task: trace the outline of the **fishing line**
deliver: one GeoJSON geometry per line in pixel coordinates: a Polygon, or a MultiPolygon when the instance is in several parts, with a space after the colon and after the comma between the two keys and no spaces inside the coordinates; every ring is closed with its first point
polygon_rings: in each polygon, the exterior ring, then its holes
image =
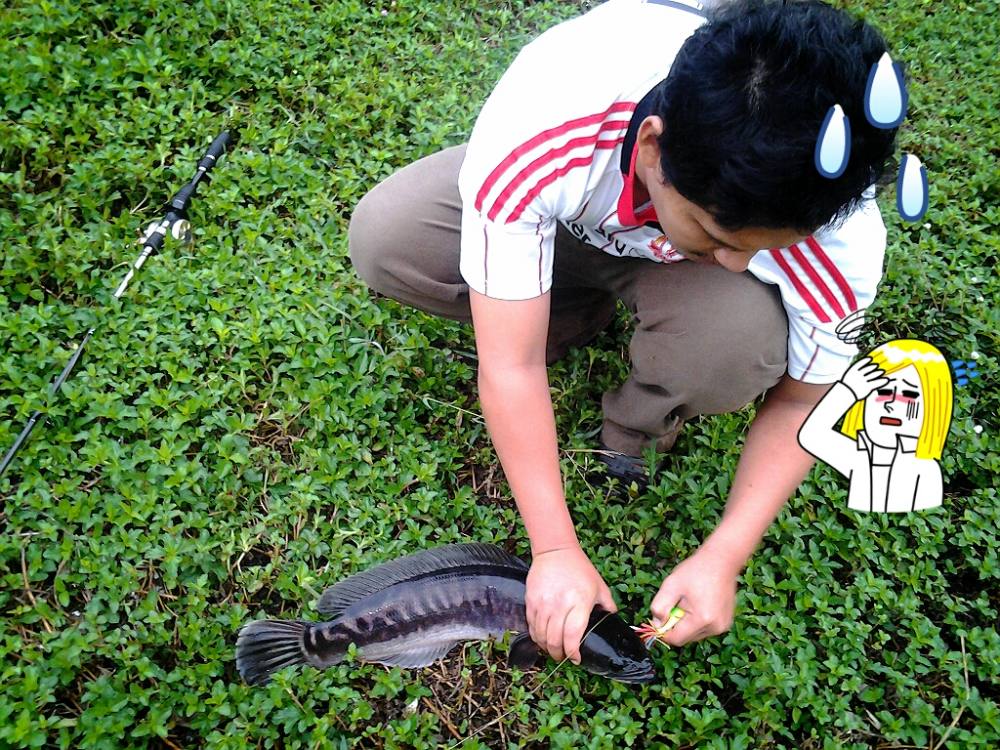
{"type": "MultiPolygon", "coordinates": [[[[516,710],[516,708],[511,708],[503,714],[487,723],[465,738],[449,746],[446,750],[453,750],[484,731],[484,730],[501,721],[507,716],[516,710]]],[[[529,697],[533,697],[536,692],[555,674],[565,662],[569,660],[568,656],[561,661],[540,681],[536,687],[528,692],[529,697]]],[[[613,613],[607,612],[581,637],[581,643],[608,617],[613,613]]]]}

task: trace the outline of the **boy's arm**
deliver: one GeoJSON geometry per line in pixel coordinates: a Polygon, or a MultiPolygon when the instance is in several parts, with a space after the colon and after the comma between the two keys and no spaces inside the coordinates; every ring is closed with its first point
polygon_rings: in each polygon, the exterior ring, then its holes
{"type": "Polygon", "coordinates": [[[789,323],[788,373],[767,395],[749,431],[720,524],[692,556],[680,563],[667,577],[653,601],[654,620],[667,621],[670,608],[679,603],[689,613],[667,636],[667,643],[678,645],[727,631],[735,613],[736,578],[778,513],[813,465],[813,458],[799,446],[797,437],[802,424],[836,379],[840,378],[857,348],[838,337],[838,327],[872,304],[881,272],[886,244],[886,230],[872,192],[861,206],[836,227],[826,228],[790,248],[758,252],[748,268],[761,281],[779,286],[789,323]],[[796,268],[802,269],[813,282],[804,283],[796,268]]]}
{"type": "Polygon", "coordinates": [[[805,477],[813,464],[813,458],[798,445],[797,434],[803,422],[830,386],[798,382],[786,375],[767,395],[750,429],[735,475],[722,521],[693,555],[678,565],[664,581],[652,604],[653,617],[661,622],[666,621],[673,606],[680,606],[687,614],[664,639],[672,645],[680,645],[727,631],[732,624],[735,608],[736,578],[787,500],[805,477]]]}
{"type": "Polygon", "coordinates": [[[533,555],[578,545],[574,528],[564,499],[558,458],[556,432],[545,363],[545,350],[550,293],[534,299],[519,301],[495,300],[471,291],[471,304],[479,363],[478,377],[480,399],[489,430],[529,535],[533,555]]]}
{"type": "Polygon", "coordinates": [[[595,602],[612,611],[616,609],[608,587],[580,547],[564,497],[559,464],[556,431],[545,362],[550,294],[520,302],[491,299],[472,290],[470,296],[479,362],[479,394],[485,420],[530,539],[533,559],[527,582],[526,603],[529,632],[535,642],[559,661],[566,655],[579,663],[579,645],[595,602]]]}

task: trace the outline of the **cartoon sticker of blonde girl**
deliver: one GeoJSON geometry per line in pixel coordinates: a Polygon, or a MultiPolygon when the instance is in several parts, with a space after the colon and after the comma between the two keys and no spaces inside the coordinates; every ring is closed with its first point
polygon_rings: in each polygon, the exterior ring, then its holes
{"type": "Polygon", "coordinates": [[[848,507],[858,511],[904,512],[940,506],[944,497],[939,463],[952,415],[952,380],[947,362],[937,347],[919,340],[899,339],[884,343],[853,364],[815,407],[799,431],[799,442],[802,448],[850,479],[848,507]],[[839,431],[835,425],[842,416],[843,423],[839,431]]]}

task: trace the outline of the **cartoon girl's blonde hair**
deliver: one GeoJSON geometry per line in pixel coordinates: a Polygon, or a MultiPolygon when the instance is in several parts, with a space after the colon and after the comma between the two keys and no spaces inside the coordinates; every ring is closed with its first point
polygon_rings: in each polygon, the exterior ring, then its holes
{"type": "MultiPolygon", "coordinates": [[[[924,403],[922,424],[916,447],[916,457],[923,459],[940,459],[951,421],[953,389],[950,371],[946,359],[936,347],[924,341],[908,339],[888,341],[870,352],[867,355],[889,375],[911,365],[917,370],[922,387],[924,403]]],[[[840,432],[856,440],[858,431],[863,428],[865,401],[861,400],[855,403],[847,413],[840,432]]]]}

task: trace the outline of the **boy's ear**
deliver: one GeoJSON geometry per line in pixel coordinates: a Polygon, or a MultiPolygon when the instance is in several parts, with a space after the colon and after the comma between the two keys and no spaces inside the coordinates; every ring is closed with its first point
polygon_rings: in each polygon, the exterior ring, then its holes
{"type": "Polygon", "coordinates": [[[638,153],[636,157],[637,169],[647,173],[652,169],[654,174],[660,175],[660,150],[658,139],[664,130],[664,122],[659,116],[651,115],[645,118],[639,127],[636,143],[638,153]]]}

